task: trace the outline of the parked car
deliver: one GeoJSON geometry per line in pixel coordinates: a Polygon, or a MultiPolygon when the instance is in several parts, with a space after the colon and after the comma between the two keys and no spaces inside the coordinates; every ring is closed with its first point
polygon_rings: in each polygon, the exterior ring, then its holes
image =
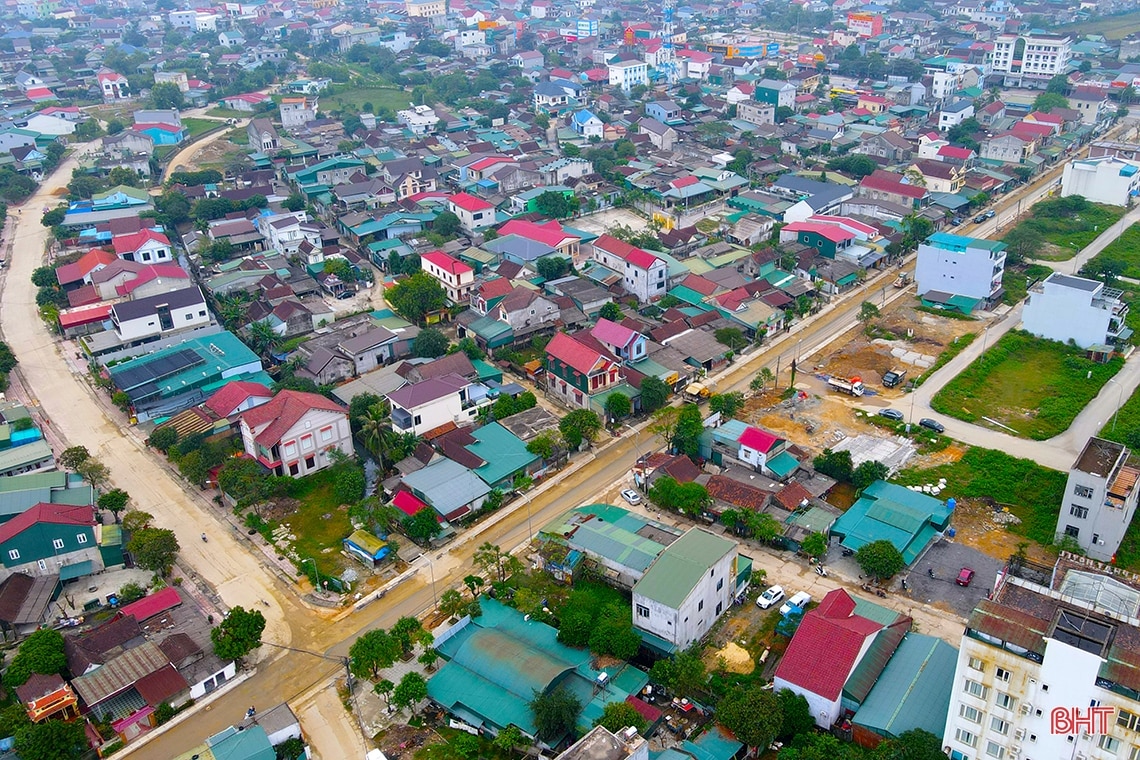
{"type": "Polygon", "coordinates": [[[786,615],[795,608],[802,612],[811,601],[811,596],[807,592],[801,591],[794,595],[780,607],[779,611],[781,615],[786,615]]]}
{"type": "Polygon", "coordinates": [[[958,216],[954,216],[950,222],[951,226],[957,226],[961,225],[963,221],[964,221],[962,217],[958,216]]]}
{"type": "Polygon", "coordinates": [[[623,489],[620,494],[622,499],[632,506],[641,503],[642,499],[641,495],[636,491],[632,489],[623,489]]]}
{"type": "Polygon", "coordinates": [[[987,220],[985,214],[977,214],[973,219],[974,224],[980,224],[987,220]]]}
{"type": "Polygon", "coordinates": [[[995,217],[996,213],[993,209],[992,209],[985,211],[984,215],[986,219],[991,219],[995,217]]]}
{"type": "Polygon", "coordinates": [[[968,567],[962,567],[955,581],[957,585],[965,587],[969,586],[975,574],[974,570],[968,567]]]}
{"type": "Polygon", "coordinates": [[[903,413],[897,410],[889,408],[878,410],[878,415],[885,418],[896,421],[902,421],[904,417],[903,413]]]}
{"type": "Polygon", "coordinates": [[[770,587],[759,596],[757,600],[757,606],[763,609],[767,609],[784,598],[785,593],[781,586],[775,585],[770,587]]]}
{"type": "Polygon", "coordinates": [[[935,420],[928,418],[923,418],[918,422],[919,426],[926,428],[938,433],[942,433],[945,431],[945,427],[940,423],[935,420]]]}

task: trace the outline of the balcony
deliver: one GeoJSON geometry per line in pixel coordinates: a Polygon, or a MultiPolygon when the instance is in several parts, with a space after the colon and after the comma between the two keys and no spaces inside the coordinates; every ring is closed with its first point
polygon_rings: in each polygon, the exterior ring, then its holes
{"type": "Polygon", "coordinates": [[[413,418],[411,414],[402,408],[396,407],[392,407],[390,415],[393,425],[401,430],[406,431],[411,430],[414,426],[413,418]]]}

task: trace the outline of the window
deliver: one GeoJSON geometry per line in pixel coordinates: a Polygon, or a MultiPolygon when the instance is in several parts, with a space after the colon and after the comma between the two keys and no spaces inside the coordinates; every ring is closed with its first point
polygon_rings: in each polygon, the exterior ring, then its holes
{"type": "Polygon", "coordinates": [[[984,672],[985,668],[985,664],[980,658],[974,657],[970,657],[968,661],[968,667],[972,669],[980,672],[984,672]]]}
{"type": "Polygon", "coordinates": [[[1140,760],[1140,746],[1133,746],[1130,751],[1129,760],[1140,760]]]}
{"type": "Polygon", "coordinates": [[[313,469],[315,466],[315,458],[312,456],[310,456],[305,459],[305,465],[307,469],[313,469]]]}
{"type": "Polygon", "coordinates": [[[285,444],[283,450],[285,458],[294,458],[297,454],[297,447],[296,442],[289,442],[285,444]]]}
{"type": "Polygon", "coordinates": [[[87,543],[87,538],[86,534],[76,534],[76,540],[77,544],[83,544],[87,543]]]}
{"type": "Polygon", "coordinates": [[[1112,736],[1106,735],[1102,735],[1099,740],[1098,743],[1099,748],[1105,751],[1115,755],[1120,747],[1120,741],[1112,736]]]}
{"type": "Polygon", "coordinates": [[[716,613],[719,617],[723,609],[723,604],[722,602],[718,602],[716,608],[716,613]]]}
{"type": "Polygon", "coordinates": [[[54,549],[59,550],[64,549],[64,540],[56,538],[58,539],[53,539],[52,544],[54,549]]]}
{"type": "Polygon", "coordinates": [[[1010,672],[1004,668],[998,667],[995,672],[995,676],[997,680],[1008,683],[1010,679],[1010,672]]]}
{"type": "Polygon", "coordinates": [[[306,451],[314,449],[314,441],[313,436],[309,435],[304,435],[301,440],[301,448],[306,451]]]}
{"type": "Polygon", "coordinates": [[[1079,537],[1079,530],[1076,526],[1068,525],[1065,527],[1064,534],[1075,538],[1079,537]]]}
{"type": "Polygon", "coordinates": [[[328,427],[321,430],[320,434],[322,442],[327,442],[332,440],[333,436],[333,431],[331,427],[328,427]]]}
{"type": "Polygon", "coordinates": [[[993,732],[1003,735],[1008,734],[1009,723],[997,717],[991,717],[990,728],[993,732]]]}
{"type": "Polygon", "coordinates": [[[290,475],[295,476],[299,475],[299,464],[296,462],[294,462],[289,465],[289,471],[290,475]]]}
{"type": "Polygon", "coordinates": [[[724,581],[723,577],[722,579],[719,579],[716,586],[716,590],[719,591],[723,588],[724,581]]]}
{"type": "Polygon", "coordinates": [[[1016,699],[1004,692],[997,692],[995,699],[995,703],[997,707],[1009,710],[1013,710],[1016,702],[1016,699]]]}
{"type": "Polygon", "coordinates": [[[965,692],[970,695],[983,699],[988,698],[988,687],[983,686],[981,683],[967,679],[965,685],[965,692]]]}
{"type": "Polygon", "coordinates": [[[973,733],[957,728],[955,736],[957,742],[972,747],[976,747],[977,737],[973,733]]]}
{"type": "Polygon", "coordinates": [[[703,600],[698,601],[698,611],[703,611],[703,600]]]}
{"type": "Polygon", "coordinates": [[[20,558],[20,554],[18,550],[9,550],[9,555],[10,559],[14,560],[18,560],[20,558]]]}
{"type": "Polygon", "coordinates": [[[1140,715],[1121,709],[1119,709],[1117,716],[1117,725],[1131,731],[1137,731],[1140,724],[1140,715]]]}
{"type": "Polygon", "coordinates": [[[1083,519],[1087,518],[1088,512],[1088,508],[1074,504],[1070,506],[1070,515],[1078,518],[1079,519],[1083,519]]]}
{"type": "Polygon", "coordinates": [[[988,741],[986,749],[986,755],[1000,760],[1004,757],[1005,749],[999,743],[992,741],[988,741]]]}
{"type": "Polygon", "coordinates": [[[962,704],[959,712],[961,717],[968,721],[980,725],[982,713],[978,709],[968,705],[962,704]]]}
{"type": "Polygon", "coordinates": [[[37,562],[40,571],[47,571],[47,564],[45,560],[41,559],[37,562]]]}
{"type": "Polygon", "coordinates": [[[648,618],[650,613],[648,607],[644,605],[640,604],[636,605],[637,613],[638,617],[643,618],[648,618]]]}

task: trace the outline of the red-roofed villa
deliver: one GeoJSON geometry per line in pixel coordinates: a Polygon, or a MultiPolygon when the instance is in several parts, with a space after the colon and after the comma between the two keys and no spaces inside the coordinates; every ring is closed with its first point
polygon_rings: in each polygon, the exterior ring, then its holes
{"type": "Polygon", "coordinates": [[[239,421],[245,452],[276,474],[300,477],[327,467],[333,463],[329,453],[333,449],[338,449],[347,456],[352,457],[354,453],[346,410],[322,395],[285,389],[268,402],[244,412],[239,421]]]}

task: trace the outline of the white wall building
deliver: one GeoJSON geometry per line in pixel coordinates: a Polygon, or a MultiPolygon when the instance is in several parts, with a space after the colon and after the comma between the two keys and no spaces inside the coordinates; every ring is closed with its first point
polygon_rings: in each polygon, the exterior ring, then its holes
{"type": "Polygon", "coordinates": [[[421,263],[423,271],[439,281],[446,292],[449,300],[452,304],[460,304],[469,302],[471,293],[475,285],[474,272],[473,268],[441,251],[432,251],[421,255],[421,263]]]}
{"type": "Polygon", "coordinates": [[[1140,462],[1130,461],[1131,453],[1124,445],[1094,437],[1089,439],[1070,471],[1060,512],[1056,534],[1058,542],[1065,536],[1075,539],[1088,557],[1103,562],[1112,561],[1136,510],[1138,493],[1137,481],[1140,476],[1140,462]]]}
{"type": "Polygon", "coordinates": [[[485,387],[477,383],[472,383],[456,374],[447,374],[439,377],[405,385],[385,395],[391,406],[392,425],[401,432],[419,435],[448,423],[465,424],[473,423],[477,416],[479,409],[491,403],[485,387]]]}
{"type": "Polygon", "coordinates": [[[494,224],[496,220],[495,208],[490,202],[463,192],[454,195],[448,199],[448,209],[459,218],[460,226],[469,233],[494,224]]]}
{"type": "Polygon", "coordinates": [[[633,626],[665,639],[683,650],[705,635],[721,614],[731,606],[736,590],[737,546],[735,542],[699,528],[693,528],[663,551],[633,588],[633,626]]]}
{"type": "Polygon", "coordinates": [[[1079,195],[1093,202],[1119,206],[1126,206],[1129,200],[1140,193],[1140,162],[1109,156],[1068,161],[1064,166],[1062,178],[1062,196],[1079,195]]]}
{"type": "Polygon", "coordinates": [[[346,409],[319,394],[288,390],[280,392],[270,401],[243,413],[240,419],[240,428],[245,452],[276,474],[301,477],[334,464],[329,452],[334,448],[351,458],[355,455],[346,409]]]}
{"type": "Polygon", "coordinates": [[[622,286],[624,290],[646,303],[664,296],[668,286],[668,266],[666,262],[650,253],[611,236],[603,233],[594,243],[594,260],[622,276],[622,286]]]}
{"type": "Polygon", "coordinates": [[[1019,35],[1013,34],[1001,34],[995,38],[990,67],[994,73],[1003,75],[1005,86],[1031,86],[1044,87],[1051,78],[1066,71],[1071,55],[1071,41],[1068,36],[1044,34],[1019,35]]]}
{"type": "Polygon", "coordinates": [[[1067,343],[1071,340],[1083,350],[1095,345],[1111,345],[1121,338],[1129,306],[1121,299],[1122,291],[1107,287],[1099,281],[1055,272],[1030,290],[1022,315],[1023,328],[1036,336],[1067,343]]]}
{"type": "Polygon", "coordinates": [[[932,291],[967,297],[989,302],[1000,295],[1006,256],[1004,243],[937,232],[919,245],[915,275],[917,291],[920,296],[932,291]]]}
{"type": "Polygon", "coordinates": [[[397,111],[397,121],[409,129],[413,134],[420,135],[426,134],[434,130],[440,119],[431,107],[424,105],[418,105],[410,108],[397,111]]]}
{"type": "Polygon", "coordinates": [[[115,334],[122,343],[131,343],[200,327],[210,324],[211,319],[204,296],[198,286],[194,286],[136,300],[117,303],[112,307],[110,316],[115,334]]]}
{"type": "Polygon", "coordinates": [[[637,85],[648,85],[648,64],[642,61],[616,61],[608,64],[609,84],[628,90],[637,85]]]}

